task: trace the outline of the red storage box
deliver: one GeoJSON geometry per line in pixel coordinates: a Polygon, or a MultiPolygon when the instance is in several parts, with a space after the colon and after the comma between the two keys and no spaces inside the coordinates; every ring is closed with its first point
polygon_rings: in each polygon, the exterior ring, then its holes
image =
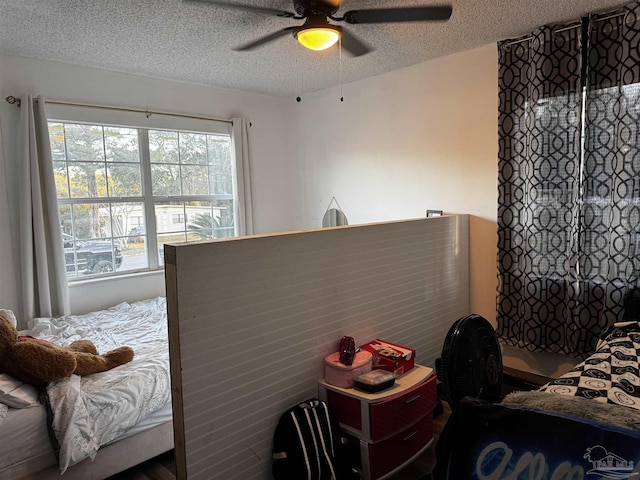
{"type": "Polygon", "coordinates": [[[414,367],[415,351],[414,349],[395,344],[384,340],[377,339],[361,346],[360,349],[371,352],[373,356],[372,369],[380,369],[392,372],[398,376],[407,372],[414,367]]]}

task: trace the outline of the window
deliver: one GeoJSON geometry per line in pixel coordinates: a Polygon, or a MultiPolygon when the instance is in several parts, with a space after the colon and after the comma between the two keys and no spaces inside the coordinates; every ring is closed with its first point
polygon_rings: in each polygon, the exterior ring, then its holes
{"type": "Polygon", "coordinates": [[[48,123],[68,279],[159,268],[163,263],[163,244],[173,242],[184,242],[233,236],[235,231],[234,198],[234,165],[229,134],[145,128],[52,120],[48,123]]]}
{"type": "Polygon", "coordinates": [[[637,238],[640,233],[639,135],[640,93],[640,75],[633,52],[637,51],[640,26],[627,20],[640,14],[640,5],[631,5],[614,12],[594,14],[567,25],[542,26],[523,38],[499,42],[499,173],[498,226],[499,248],[498,268],[500,281],[497,314],[498,334],[506,343],[533,351],[549,351],[581,357],[592,353],[602,332],[609,326],[622,319],[625,297],[639,286],[640,262],[637,253],[637,238]]]}
{"type": "Polygon", "coordinates": [[[181,224],[186,222],[186,219],[184,215],[182,214],[173,214],[172,219],[172,223],[175,224],[181,224]]]}

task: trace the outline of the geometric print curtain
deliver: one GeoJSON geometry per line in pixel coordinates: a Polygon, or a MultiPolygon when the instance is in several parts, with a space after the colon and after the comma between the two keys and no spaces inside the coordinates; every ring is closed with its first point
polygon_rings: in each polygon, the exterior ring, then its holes
{"type": "Polygon", "coordinates": [[[499,42],[499,139],[498,260],[499,288],[497,304],[497,332],[503,342],[532,351],[558,352],[580,358],[592,353],[600,333],[623,316],[623,303],[630,290],[640,287],[640,145],[640,6],[636,3],[614,11],[591,16],[574,23],[541,27],[522,39],[499,42]]]}

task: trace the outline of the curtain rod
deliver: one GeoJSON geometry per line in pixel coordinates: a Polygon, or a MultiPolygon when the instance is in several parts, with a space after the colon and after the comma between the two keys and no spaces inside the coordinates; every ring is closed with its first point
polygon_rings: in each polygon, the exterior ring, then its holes
{"type": "MultiPolygon", "coordinates": [[[[598,22],[606,20],[617,17],[626,15],[627,11],[613,14],[600,18],[594,19],[593,22],[598,22]]],[[[522,38],[505,44],[504,47],[508,47],[512,45],[520,43],[531,40],[533,38],[532,34],[522,38]]],[[[568,25],[568,26],[558,29],[553,33],[558,33],[575,28],[579,28],[581,26],[581,22],[576,22],[578,23],[568,25]]]]}
{"type": "MultiPolygon", "coordinates": [[[[69,106],[88,108],[100,109],[133,113],[141,113],[145,114],[147,118],[153,115],[160,115],[194,119],[201,120],[222,122],[230,124],[233,122],[227,119],[223,119],[193,115],[159,111],[137,109],[122,107],[115,107],[102,105],[78,103],[59,101],[45,100],[46,105],[47,104],[69,106]]],[[[14,96],[8,96],[4,99],[10,104],[17,104],[17,106],[21,106],[21,99],[14,96]]]]}

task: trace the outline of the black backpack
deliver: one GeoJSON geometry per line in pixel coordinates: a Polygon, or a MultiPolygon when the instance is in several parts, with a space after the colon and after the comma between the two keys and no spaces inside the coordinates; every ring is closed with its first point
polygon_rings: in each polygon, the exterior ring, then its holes
{"type": "Polygon", "coordinates": [[[288,410],[281,416],[274,433],[273,457],[272,472],[275,480],[351,480],[357,477],[351,468],[345,445],[346,439],[342,438],[337,422],[332,412],[326,403],[314,398],[299,404],[288,410]]]}

